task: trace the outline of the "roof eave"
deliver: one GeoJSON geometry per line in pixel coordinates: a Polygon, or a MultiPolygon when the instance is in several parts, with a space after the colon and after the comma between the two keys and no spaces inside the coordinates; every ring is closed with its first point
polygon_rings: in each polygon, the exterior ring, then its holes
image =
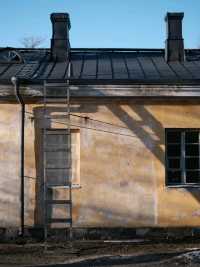
{"type": "MultiPolygon", "coordinates": [[[[162,85],[160,86],[165,85],[171,86],[170,85],[174,86],[179,85],[186,85],[199,86],[200,84],[200,79],[175,79],[171,80],[167,79],[158,80],[154,79],[143,79],[145,80],[139,79],[114,79],[116,80],[110,79],[70,79],[69,81],[71,86],[72,85],[162,85]]],[[[68,79],[49,79],[45,80],[41,79],[25,79],[20,78],[18,79],[21,85],[40,85],[44,84],[44,80],[45,81],[49,83],[67,83],[68,79]]],[[[7,85],[11,84],[11,80],[9,79],[3,79],[5,80],[0,80],[0,86],[3,85],[7,85]]]]}

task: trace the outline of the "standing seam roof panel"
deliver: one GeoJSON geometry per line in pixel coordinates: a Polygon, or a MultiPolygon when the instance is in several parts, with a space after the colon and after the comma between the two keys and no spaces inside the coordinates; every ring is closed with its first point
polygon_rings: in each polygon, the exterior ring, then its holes
{"type": "Polygon", "coordinates": [[[46,66],[46,68],[44,68],[43,72],[39,74],[37,78],[42,79],[47,79],[49,75],[50,75],[53,68],[55,64],[56,63],[49,62],[46,66]]]}
{"type": "Polygon", "coordinates": [[[99,54],[98,63],[98,69],[97,78],[100,79],[111,79],[113,78],[112,71],[111,61],[110,57],[108,53],[103,53],[105,54],[101,53],[103,54],[99,54]]]}
{"type": "Polygon", "coordinates": [[[169,65],[179,77],[179,78],[184,79],[189,79],[193,78],[191,74],[190,75],[190,71],[189,73],[180,62],[170,62],[168,63],[169,65]]]}
{"type": "Polygon", "coordinates": [[[127,65],[130,78],[131,79],[144,79],[145,77],[143,72],[137,60],[136,55],[134,55],[127,53],[126,55],[125,53],[125,58],[127,65]]]}
{"type": "Polygon", "coordinates": [[[161,76],[164,78],[168,79],[177,78],[177,76],[171,69],[164,59],[164,58],[160,56],[155,56],[157,57],[152,57],[152,60],[159,71],[161,76]]]}
{"type": "Polygon", "coordinates": [[[147,79],[157,79],[161,78],[160,74],[159,74],[151,60],[151,58],[138,55],[138,57],[137,58],[141,65],[144,71],[145,75],[147,79]]]}
{"type": "Polygon", "coordinates": [[[81,75],[81,72],[83,64],[83,55],[81,54],[73,54],[71,55],[72,69],[72,77],[75,79],[79,79],[81,75]]]}
{"type": "Polygon", "coordinates": [[[82,78],[85,79],[96,79],[97,63],[97,55],[95,54],[91,54],[93,55],[86,54],[84,58],[84,63],[82,73],[82,78]]]}
{"type": "Polygon", "coordinates": [[[11,79],[11,77],[16,76],[17,76],[18,72],[23,68],[24,68],[24,65],[22,64],[11,64],[7,71],[2,74],[4,75],[1,75],[1,79],[11,79]]]}
{"type": "Polygon", "coordinates": [[[111,54],[113,65],[113,69],[114,79],[128,79],[129,77],[126,67],[125,61],[123,55],[121,54],[115,54],[117,55],[111,54]]]}
{"type": "Polygon", "coordinates": [[[184,64],[182,65],[184,65],[187,70],[188,68],[188,70],[195,79],[200,79],[200,70],[198,66],[197,65],[196,66],[194,62],[190,61],[186,61],[182,63],[184,64]]]}
{"type": "Polygon", "coordinates": [[[10,66],[10,64],[0,64],[0,75],[4,73],[10,66]]]}
{"type": "MultiPolygon", "coordinates": [[[[200,68],[200,61],[195,61],[197,60],[193,61],[194,63],[195,64],[200,68]]],[[[199,70],[200,70],[200,69],[199,69],[199,70]]]]}
{"type": "Polygon", "coordinates": [[[48,78],[51,79],[64,79],[68,64],[68,62],[57,62],[54,67],[48,78]]]}

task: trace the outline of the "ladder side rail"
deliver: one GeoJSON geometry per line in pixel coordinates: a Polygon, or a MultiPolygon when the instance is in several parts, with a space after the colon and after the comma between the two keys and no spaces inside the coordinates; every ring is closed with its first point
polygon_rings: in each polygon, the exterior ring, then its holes
{"type": "Polygon", "coordinates": [[[70,239],[72,239],[72,222],[73,224],[72,217],[72,146],[71,144],[72,140],[71,133],[71,129],[70,112],[71,112],[70,105],[70,83],[71,67],[71,63],[70,60],[68,65],[67,89],[67,123],[68,132],[69,144],[69,150],[68,157],[69,155],[68,163],[70,167],[69,172],[69,176],[68,180],[69,186],[69,194],[70,204],[69,208],[70,216],[70,239]]]}
{"type": "Polygon", "coordinates": [[[44,239],[46,242],[48,235],[48,223],[47,200],[47,186],[46,169],[47,162],[46,153],[46,149],[47,145],[46,138],[46,130],[47,132],[46,125],[46,112],[47,107],[46,98],[46,81],[44,81],[43,92],[43,97],[44,95],[43,102],[44,100],[43,111],[43,121],[44,119],[43,126],[43,201],[44,209],[43,213],[44,219],[44,239]]]}

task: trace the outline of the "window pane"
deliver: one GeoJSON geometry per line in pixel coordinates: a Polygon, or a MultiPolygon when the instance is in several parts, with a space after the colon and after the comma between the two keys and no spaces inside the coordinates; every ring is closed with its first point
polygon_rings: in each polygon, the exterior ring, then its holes
{"type": "Polygon", "coordinates": [[[46,151],[46,167],[49,168],[66,168],[70,166],[69,162],[70,154],[66,151],[52,152],[48,151],[47,153],[46,151]]]}
{"type": "Polygon", "coordinates": [[[187,169],[199,169],[199,158],[187,158],[185,161],[186,170],[187,169]]]}
{"type": "Polygon", "coordinates": [[[186,145],[186,156],[199,156],[199,145],[186,145]]]}
{"type": "Polygon", "coordinates": [[[49,185],[56,184],[61,185],[68,184],[69,182],[70,174],[70,170],[68,169],[47,169],[46,172],[46,180],[49,185]]]}
{"type": "Polygon", "coordinates": [[[199,181],[199,171],[187,171],[186,174],[186,182],[189,183],[198,183],[199,181]]]}
{"type": "Polygon", "coordinates": [[[185,135],[185,142],[188,143],[198,143],[199,141],[199,132],[197,131],[192,131],[190,132],[186,132],[185,135]]]}
{"type": "Polygon", "coordinates": [[[56,135],[51,134],[53,135],[47,135],[46,138],[48,144],[52,145],[57,144],[55,145],[59,144],[63,143],[61,144],[67,144],[68,142],[68,140],[69,136],[67,135],[62,135],[54,134],[56,135]]]}
{"type": "Polygon", "coordinates": [[[48,168],[46,171],[46,178],[48,183],[55,184],[64,184],[68,183],[70,178],[72,181],[72,183],[79,184],[80,182],[80,131],[72,129],[70,136],[67,131],[68,130],[58,129],[56,130],[48,130],[46,137],[46,168],[48,168]],[[69,151],[69,147],[70,137],[71,139],[71,148],[69,151]]]}
{"type": "Polygon", "coordinates": [[[169,132],[167,132],[167,143],[180,143],[181,141],[181,132],[171,131],[169,132]]]}
{"type": "Polygon", "coordinates": [[[171,169],[179,169],[180,167],[180,159],[168,159],[168,167],[171,169]]]}
{"type": "Polygon", "coordinates": [[[167,172],[168,182],[170,184],[177,184],[181,183],[181,171],[169,171],[167,172]]]}
{"type": "Polygon", "coordinates": [[[167,149],[167,153],[168,157],[176,157],[176,156],[180,157],[181,153],[181,146],[179,145],[168,145],[167,149]]]}

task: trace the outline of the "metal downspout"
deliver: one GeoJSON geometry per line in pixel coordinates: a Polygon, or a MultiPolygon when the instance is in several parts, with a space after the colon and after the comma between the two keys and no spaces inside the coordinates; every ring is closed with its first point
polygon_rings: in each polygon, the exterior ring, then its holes
{"type": "Polygon", "coordinates": [[[20,231],[19,235],[23,237],[24,237],[24,145],[25,121],[25,104],[21,95],[20,96],[19,87],[20,83],[18,78],[13,76],[11,80],[14,86],[14,90],[16,98],[18,102],[21,106],[21,134],[20,132],[21,137],[21,141],[20,162],[20,168],[21,186],[20,194],[21,204],[21,222],[20,231]]]}

